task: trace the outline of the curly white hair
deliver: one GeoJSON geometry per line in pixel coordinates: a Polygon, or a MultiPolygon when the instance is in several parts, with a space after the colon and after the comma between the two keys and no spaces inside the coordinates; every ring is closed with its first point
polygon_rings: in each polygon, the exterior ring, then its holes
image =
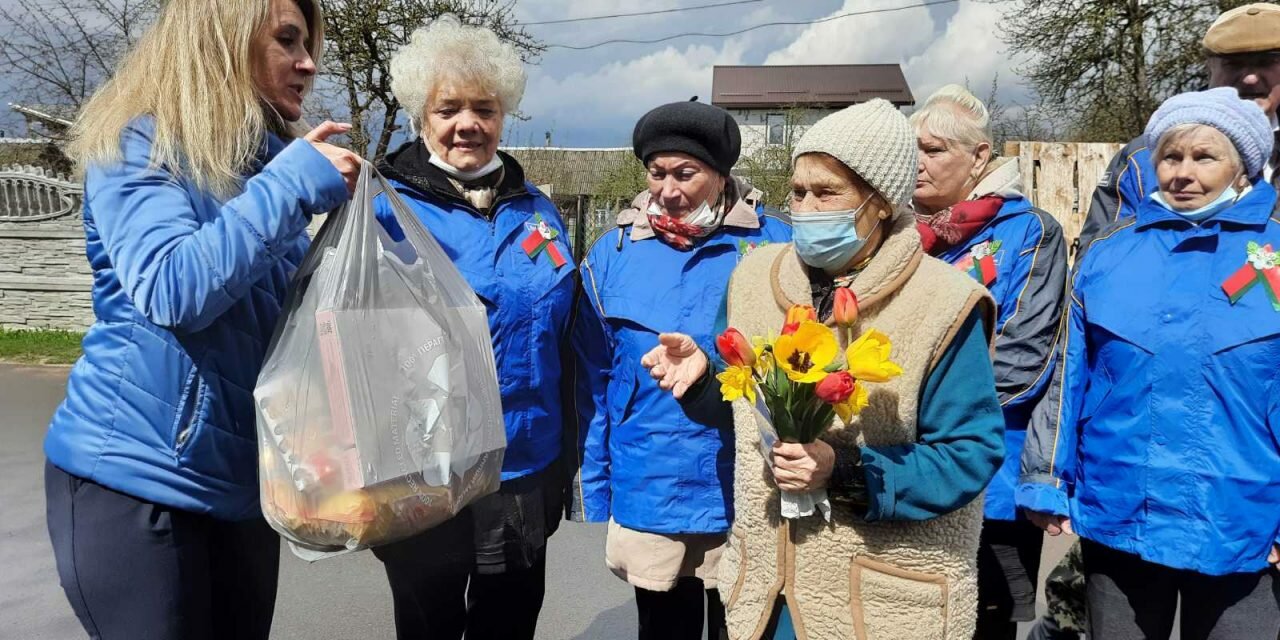
{"type": "Polygon", "coordinates": [[[394,54],[390,62],[392,92],[409,115],[414,129],[419,131],[427,102],[443,81],[455,81],[479,86],[496,97],[504,114],[513,113],[518,107],[526,87],[526,75],[523,63],[514,46],[499,39],[493,31],[483,27],[462,24],[455,15],[446,14],[415,30],[407,43],[394,54]]]}

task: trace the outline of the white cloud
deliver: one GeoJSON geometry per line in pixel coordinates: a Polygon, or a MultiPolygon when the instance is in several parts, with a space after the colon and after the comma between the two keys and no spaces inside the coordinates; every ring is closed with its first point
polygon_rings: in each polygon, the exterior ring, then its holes
{"type": "MultiPolygon", "coordinates": [[[[948,16],[940,16],[924,8],[849,17],[811,26],[787,46],[769,55],[764,64],[813,64],[900,63],[919,104],[941,85],[968,82],[976,94],[983,98],[997,72],[1001,80],[1001,100],[1018,99],[1026,92],[1017,84],[1013,61],[1008,60],[994,27],[1000,23],[1001,10],[998,5],[962,0],[948,16]]],[[[845,6],[830,15],[902,4],[879,3],[869,6],[865,1],[846,0],[845,6]]]]}
{"type": "MultiPolygon", "coordinates": [[[[610,133],[595,143],[606,145],[625,145],[630,143],[631,127],[638,117],[653,107],[697,95],[704,102],[709,100],[713,65],[719,64],[738,64],[742,62],[742,43],[730,42],[720,49],[705,45],[693,45],[683,48],[671,46],[635,59],[610,62],[594,70],[558,76],[551,69],[539,67],[532,71],[521,111],[542,127],[535,131],[518,124],[508,137],[512,144],[526,144],[531,139],[540,141],[543,129],[591,130],[610,133]]],[[[560,134],[553,132],[557,143],[561,143],[560,134]]]]}

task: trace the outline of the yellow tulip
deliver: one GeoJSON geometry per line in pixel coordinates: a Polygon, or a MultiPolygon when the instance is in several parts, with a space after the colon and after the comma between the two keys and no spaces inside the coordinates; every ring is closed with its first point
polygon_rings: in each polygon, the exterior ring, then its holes
{"type": "Polygon", "coordinates": [[[716,376],[721,385],[720,389],[723,400],[729,402],[745,397],[751,402],[755,403],[755,391],[751,368],[746,366],[732,366],[716,376]]]}
{"type": "Polygon", "coordinates": [[[864,333],[845,350],[849,371],[858,381],[877,382],[885,382],[901,374],[901,367],[889,360],[892,344],[888,336],[877,330],[872,329],[864,333]]]}
{"type": "Polygon", "coordinates": [[[774,344],[774,354],[777,366],[784,371],[790,380],[802,383],[815,383],[823,379],[827,374],[826,369],[834,360],[838,352],[838,345],[835,337],[831,330],[823,324],[812,321],[805,321],[799,324],[794,333],[781,335],[774,344]]]}

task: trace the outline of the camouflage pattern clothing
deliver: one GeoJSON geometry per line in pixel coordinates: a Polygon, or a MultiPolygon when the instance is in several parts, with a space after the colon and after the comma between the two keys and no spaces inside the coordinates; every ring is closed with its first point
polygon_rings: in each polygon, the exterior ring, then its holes
{"type": "Polygon", "coordinates": [[[1032,629],[1027,640],[1079,640],[1086,637],[1087,624],[1086,609],[1086,595],[1080,541],[1076,540],[1062,559],[1046,578],[1045,593],[1048,610],[1032,629]]]}

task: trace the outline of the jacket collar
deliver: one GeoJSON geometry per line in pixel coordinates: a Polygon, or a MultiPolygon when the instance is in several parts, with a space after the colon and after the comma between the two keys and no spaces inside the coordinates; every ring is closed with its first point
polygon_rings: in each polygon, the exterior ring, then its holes
{"type": "MultiPolygon", "coordinates": [[[[657,237],[650,224],[647,212],[651,197],[649,191],[643,191],[633,199],[631,207],[620,212],[617,218],[617,223],[619,227],[631,226],[631,240],[634,242],[657,237]]],[[[733,227],[747,229],[758,229],[762,225],[751,199],[758,201],[760,194],[758,190],[751,189],[745,197],[737,199],[722,221],[721,227],[733,227]]],[[[735,189],[741,192],[745,183],[735,183],[735,189]]]]}
{"type": "Polygon", "coordinates": [[[991,195],[997,195],[1006,200],[1025,198],[1023,191],[1022,177],[1017,158],[1009,157],[995,159],[984,173],[975,187],[966,199],[971,200],[991,195]]]}
{"type": "MultiPolygon", "coordinates": [[[[427,194],[432,194],[464,205],[470,209],[474,209],[457,189],[443,170],[429,163],[431,153],[420,136],[413,141],[408,142],[389,154],[377,166],[378,171],[387,177],[427,194]]],[[[504,174],[496,189],[495,203],[501,199],[529,193],[523,169],[514,158],[502,151],[497,151],[498,157],[502,160],[504,174]]]]}
{"type": "MultiPolygon", "coordinates": [[[[1276,204],[1276,190],[1264,180],[1259,179],[1254,181],[1251,189],[1233,205],[1201,223],[1201,227],[1225,223],[1240,226],[1264,226],[1272,214],[1276,204]]],[[[1139,206],[1136,218],[1135,231],[1141,231],[1151,227],[1165,224],[1188,228],[1195,227],[1194,223],[1160,206],[1149,195],[1139,206]]]]}

